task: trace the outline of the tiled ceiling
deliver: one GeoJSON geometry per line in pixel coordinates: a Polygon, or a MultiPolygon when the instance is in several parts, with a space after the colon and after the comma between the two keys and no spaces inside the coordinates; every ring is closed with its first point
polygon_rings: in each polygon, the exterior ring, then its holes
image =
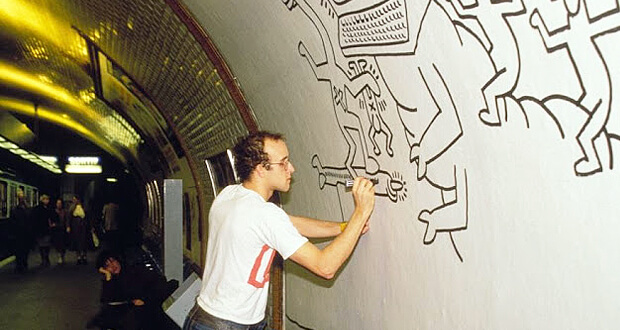
{"type": "MultiPolygon", "coordinates": [[[[49,112],[47,119],[80,133],[121,160],[132,158],[138,161],[142,141],[171,145],[179,154],[185,152],[195,164],[200,164],[208,157],[221,152],[239,136],[246,134],[247,130],[237,108],[216,67],[209,59],[202,46],[194,37],[165,0],[124,1],[120,0],[93,1],[75,0],[3,0],[0,9],[0,109],[9,110],[29,114],[34,103],[38,103],[40,115],[49,112]],[[95,85],[91,76],[91,67],[86,39],[125,71],[158,108],[164,121],[123,113],[121,117],[107,104],[95,97],[95,85]],[[153,132],[162,132],[161,136],[154,136],[153,132]]],[[[169,163],[176,161],[159,145],[155,145],[169,163]]],[[[199,177],[208,178],[205,167],[197,168],[199,177]]]]}

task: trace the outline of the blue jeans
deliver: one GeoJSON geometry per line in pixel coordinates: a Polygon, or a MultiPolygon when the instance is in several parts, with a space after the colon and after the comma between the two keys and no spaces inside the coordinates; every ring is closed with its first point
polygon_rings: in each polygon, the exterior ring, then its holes
{"type": "Polygon", "coordinates": [[[267,322],[265,318],[261,322],[251,325],[245,325],[222,319],[216,317],[211,315],[205,311],[196,303],[186,318],[183,325],[183,330],[267,330],[267,322]]]}

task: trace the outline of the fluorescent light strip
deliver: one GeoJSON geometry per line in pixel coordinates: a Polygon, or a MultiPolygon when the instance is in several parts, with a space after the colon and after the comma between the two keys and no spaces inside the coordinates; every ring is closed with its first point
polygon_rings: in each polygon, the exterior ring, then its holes
{"type": "Polygon", "coordinates": [[[7,141],[3,142],[0,142],[0,148],[7,149],[15,149],[19,147],[15,144],[11,142],[7,141]]]}
{"type": "Polygon", "coordinates": [[[4,137],[0,136],[0,148],[4,148],[17,155],[54,173],[63,173],[57,165],[57,157],[51,156],[39,156],[24,149],[22,149],[16,144],[5,139],[4,137]]]}
{"type": "Polygon", "coordinates": [[[67,164],[65,167],[65,172],[67,173],[78,174],[95,174],[102,173],[102,167],[99,165],[81,165],[67,164]]]}
{"type": "Polygon", "coordinates": [[[94,165],[99,164],[100,159],[98,158],[100,157],[79,157],[71,156],[73,157],[68,157],[69,164],[74,165],[94,165]]]}
{"type": "Polygon", "coordinates": [[[57,165],[58,161],[58,158],[54,156],[45,156],[39,155],[38,157],[45,161],[46,162],[50,164],[57,165]]]}

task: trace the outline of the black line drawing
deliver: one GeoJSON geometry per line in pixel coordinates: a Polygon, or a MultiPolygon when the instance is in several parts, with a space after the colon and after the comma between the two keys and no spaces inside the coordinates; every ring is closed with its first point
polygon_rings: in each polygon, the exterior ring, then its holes
{"type": "MultiPolygon", "coordinates": [[[[375,188],[375,192],[377,196],[388,197],[392,202],[403,201],[407,198],[407,192],[406,183],[402,177],[402,175],[396,171],[391,173],[383,170],[380,170],[367,178],[375,178],[379,181],[375,188]]],[[[323,166],[318,155],[314,155],[311,161],[312,167],[317,169],[320,189],[324,189],[326,185],[336,187],[339,185],[344,186],[346,180],[351,177],[349,170],[345,167],[323,166]]],[[[355,167],[360,170],[364,169],[360,167],[355,167]]]]}
{"type": "Polygon", "coordinates": [[[364,161],[364,169],[367,174],[375,174],[379,169],[379,165],[376,159],[368,153],[366,141],[362,133],[362,127],[359,115],[351,108],[357,105],[353,101],[349,107],[349,97],[356,99],[366,88],[378,96],[380,92],[379,87],[374,77],[370,73],[365,72],[357,76],[351,77],[336,62],[336,58],[330,37],[326,28],[320,20],[318,16],[307,2],[303,0],[298,3],[298,8],[302,9],[315,26],[321,37],[326,60],[321,63],[317,63],[307,49],[303,41],[298,42],[299,55],[306,59],[317,80],[329,82],[332,93],[332,100],[338,124],[349,147],[345,161],[346,167],[353,176],[359,175],[353,167],[356,151],[361,151],[364,161]]]}
{"type": "MultiPolygon", "coordinates": [[[[316,154],[311,161],[313,167],[317,168],[319,179],[319,186],[322,190],[326,184],[335,187],[346,179],[361,175],[378,178],[379,182],[377,186],[378,196],[388,197],[392,202],[403,201],[406,197],[405,183],[398,172],[389,172],[381,169],[376,157],[382,154],[382,149],[377,141],[377,135],[385,136],[385,145],[384,149],[388,156],[392,157],[394,153],[392,146],[393,133],[383,118],[382,113],[386,111],[387,103],[381,96],[378,83],[379,75],[374,64],[367,59],[359,57],[347,60],[348,70],[341,67],[328,31],[323,22],[313,8],[305,1],[300,1],[297,5],[309,19],[316,28],[322,41],[325,61],[317,63],[301,40],[298,45],[298,49],[300,56],[306,59],[317,80],[329,82],[336,119],[348,147],[347,155],[344,161],[344,167],[331,166],[323,167],[316,154]],[[365,112],[369,122],[367,135],[364,135],[363,125],[360,118],[361,112],[365,112]],[[357,151],[361,151],[363,164],[355,165],[357,151]],[[369,153],[367,138],[372,142],[374,156],[369,153]],[[325,173],[323,169],[329,169],[329,173],[338,173],[336,178],[325,173]]],[[[321,9],[327,12],[327,20],[331,20],[336,27],[335,13],[328,1],[320,1],[321,9]]]]}
{"type": "MultiPolygon", "coordinates": [[[[377,65],[390,93],[397,103],[398,113],[409,143],[409,160],[417,165],[417,180],[425,180],[441,192],[443,202],[419,213],[418,220],[426,225],[426,229],[423,240],[424,244],[432,244],[435,240],[437,233],[444,232],[449,234],[452,244],[459,259],[463,260],[453,236],[454,232],[468,229],[467,171],[461,165],[450,163],[449,158],[438,161],[463,135],[463,130],[455,102],[449,88],[439,67],[431,61],[420,58],[416,53],[419,47],[428,46],[420,44],[420,36],[424,28],[433,29],[439,25],[448,33],[436,33],[442,37],[435,47],[450,46],[435,50],[448,53],[461,46],[462,42],[458,33],[448,15],[440,5],[433,1],[427,2],[419,26],[399,26],[398,31],[417,31],[414,39],[410,35],[393,39],[390,21],[382,18],[388,14],[400,23],[409,24],[408,11],[403,1],[390,0],[365,8],[358,9],[353,13],[343,13],[340,17],[339,25],[341,30],[354,31],[362,30],[367,26],[373,27],[372,34],[353,40],[341,39],[341,47],[355,46],[358,53],[372,52],[377,43],[389,39],[395,43],[413,40],[414,48],[403,52],[387,55],[381,51],[376,56],[377,65]],[[401,89],[403,81],[415,81],[427,91],[428,99],[422,100],[411,91],[411,85],[401,89]]],[[[336,7],[337,12],[343,9],[336,7]]]]}
{"type": "Polygon", "coordinates": [[[549,53],[562,49],[566,49],[582,89],[582,94],[578,100],[571,101],[574,105],[584,109],[588,112],[588,117],[575,138],[584,155],[574,163],[574,171],[577,176],[588,176],[602,171],[603,167],[601,163],[600,153],[605,152],[609,154],[609,168],[613,168],[613,157],[610,144],[606,142],[606,150],[598,150],[595,140],[602,136],[608,141],[609,139],[606,127],[611,110],[611,103],[612,87],[610,74],[605,59],[594,40],[600,36],[620,30],[620,20],[617,0],[615,10],[608,11],[590,19],[585,7],[583,0],[564,0],[562,4],[565,12],[564,20],[560,25],[550,29],[547,22],[552,21],[558,25],[552,18],[557,12],[558,6],[552,7],[546,7],[544,3],[539,4],[530,17],[530,25],[538,31],[546,48],[549,53]]]}
{"type": "Polygon", "coordinates": [[[295,0],[281,0],[282,2],[286,7],[288,9],[292,11],[297,5],[297,1],[295,0]]]}
{"type": "Polygon", "coordinates": [[[418,221],[426,226],[422,242],[427,245],[434,243],[439,233],[448,234],[457,257],[463,262],[463,253],[458,249],[455,233],[465,231],[469,224],[469,192],[468,170],[451,151],[474,130],[500,126],[509,129],[513,123],[555,131],[563,139],[574,136],[582,154],[573,162],[575,176],[589,176],[614,166],[611,140],[619,140],[619,135],[609,132],[612,103],[612,77],[607,62],[612,58],[600,50],[596,38],[620,31],[620,6],[617,0],[546,0],[542,1],[510,0],[374,0],[362,1],[340,0],[280,0],[290,11],[300,10],[316,29],[322,47],[312,53],[303,40],[298,43],[298,52],[308,63],[316,79],[329,84],[336,121],[348,146],[343,165],[323,165],[318,154],[312,156],[311,164],[317,171],[320,189],[342,185],[345,179],[359,175],[379,178],[378,194],[394,202],[404,201],[410,193],[401,173],[383,169],[378,161],[399,153],[392,145],[393,138],[401,133],[394,117],[397,113],[408,145],[408,159],[415,167],[417,182],[429,184],[441,193],[442,201],[437,205],[423,206],[417,216],[418,221]],[[536,97],[525,94],[515,95],[522,78],[522,50],[536,45],[519,43],[519,37],[529,20],[530,25],[539,33],[547,55],[565,49],[571,64],[566,71],[578,81],[582,91],[578,98],[557,93],[536,97]],[[461,57],[476,60],[471,64],[476,73],[469,76],[452,72],[461,57]],[[462,116],[473,114],[478,127],[462,126],[462,116]],[[523,122],[508,121],[513,112],[523,122]]]}
{"type": "Polygon", "coordinates": [[[436,66],[432,64],[432,69],[418,67],[417,70],[437,110],[429,108],[419,108],[412,109],[403,104],[399,104],[399,115],[410,141],[410,149],[409,158],[411,162],[417,164],[417,180],[425,180],[441,192],[443,203],[432,209],[423,209],[418,216],[418,220],[426,224],[426,229],[423,239],[424,245],[433,243],[438,232],[447,232],[450,236],[455,250],[460,260],[463,260],[454,240],[452,232],[466,229],[469,221],[466,170],[460,166],[439,161],[440,156],[450,149],[463,135],[463,131],[456,106],[444,79],[436,66]],[[436,112],[429,125],[420,127],[417,116],[423,112],[436,112]],[[452,171],[446,171],[447,166],[452,171]]]}
{"type": "Polygon", "coordinates": [[[481,88],[487,108],[479,111],[480,120],[491,126],[501,126],[501,113],[506,121],[507,111],[504,97],[511,94],[515,89],[520,73],[520,61],[519,50],[514,33],[506,17],[525,14],[525,7],[520,0],[511,2],[492,0],[478,0],[473,5],[463,6],[460,0],[448,0],[462,19],[476,19],[482,28],[483,36],[477,36],[479,40],[488,41],[483,42],[495,67],[496,74],[481,88]]]}
{"type": "MultiPolygon", "coordinates": [[[[384,134],[386,139],[385,148],[386,151],[390,157],[394,155],[392,147],[393,134],[382,116],[382,112],[386,111],[387,104],[385,100],[379,99],[370,88],[365,88],[362,93],[362,96],[359,100],[360,109],[365,109],[369,119],[370,125],[368,136],[373,146],[374,155],[381,155],[381,150],[376,140],[376,134],[384,134]]],[[[360,76],[365,72],[374,71],[374,69],[370,63],[364,59],[361,59],[349,62],[349,67],[353,72],[348,74],[351,76],[360,76]]]]}
{"type": "Polygon", "coordinates": [[[332,1],[336,5],[335,9],[338,13],[338,38],[340,47],[345,56],[357,56],[368,55],[372,56],[396,54],[412,54],[416,46],[416,36],[419,30],[419,22],[421,21],[429,0],[418,0],[414,1],[400,0],[391,0],[367,1],[343,1],[332,1]]]}

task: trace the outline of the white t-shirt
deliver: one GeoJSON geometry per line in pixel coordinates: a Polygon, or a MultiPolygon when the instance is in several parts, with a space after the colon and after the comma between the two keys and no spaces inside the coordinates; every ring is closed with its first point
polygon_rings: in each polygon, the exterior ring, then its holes
{"type": "Polygon", "coordinates": [[[259,322],[264,318],[268,295],[270,262],[278,251],[285,260],[309,240],[301,236],[291,222],[289,216],[275,204],[267,202],[257,192],[245,188],[241,185],[231,185],[222,190],[213,203],[209,213],[209,229],[206,261],[201,290],[197,300],[199,306],[212,315],[241,324],[253,324],[259,322]]]}

